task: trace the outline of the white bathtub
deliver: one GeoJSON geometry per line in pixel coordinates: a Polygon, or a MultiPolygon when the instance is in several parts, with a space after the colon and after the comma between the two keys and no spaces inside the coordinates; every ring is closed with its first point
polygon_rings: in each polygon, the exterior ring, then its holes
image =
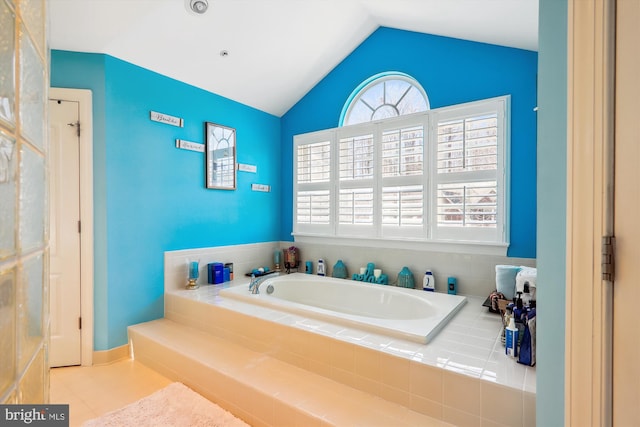
{"type": "Polygon", "coordinates": [[[263,279],[259,294],[251,294],[248,290],[248,285],[232,287],[220,291],[220,296],[242,300],[248,302],[302,315],[380,333],[421,343],[428,343],[447,322],[466,302],[466,297],[359,282],[298,273],[263,279]]]}

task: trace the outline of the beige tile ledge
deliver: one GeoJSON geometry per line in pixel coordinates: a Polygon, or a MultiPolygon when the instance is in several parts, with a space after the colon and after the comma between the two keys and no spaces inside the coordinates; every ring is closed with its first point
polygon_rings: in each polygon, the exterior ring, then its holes
{"type": "MultiPolygon", "coordinates": [[[[429,344],[424,345],[400,339],[391,338],[373,333],[287,313],[264,307],[259,307],[235,300],[219,297],[220,288],[231,286],[245,286],[248,282],[244,278],[225,285],[205,285],[194,291],[180,290],[168,292],[165,298],[165,316],[168,311],[175,313],[171,308],[172,299],[170,295],[233,310],[247,315],[340,340],[420,363],[479,379],[536,395],[536,368],[522,365],[504,354],[504,347],[500,340],[501,323],[498,315],[490,313],[482,305],[484,299],[467,295],[467,303],[429,344]]],[[[206,305],[201,308],[206,311],[206,305]]]]}
{"type": "Polygon", "coordinates": [[[344,425],[445,426],[449,424],[369,394],[357,390],[258,352],[253,351],[198,330],[166,319],[154,321],[130,327],[129,332],[135,358],[170,378],[182,381],[203,395],[256,426],[310,425],[317,426],[340,426],[344,425]]]}
{"type": "Polygon", "coordinates": [[[526,368],[505,357],[498,335],[500,327],[498,317],[484,313],[479,299],[475,308],[472,300],[451,322],[432,343],[425,345],[385,337],[297,316],[224,298],[218,296],[219,287],[209,286],[193,291],[178,291],[165,294],[165,316],[171,319],[292,365],[407,407],[413,410],[451,423],[529,426],[535,424],[535,375],[532,384],[527,383],[526,368]],[[469,354],[470,348],[482,343],[488,346],[480,349],[490,357],[484,360],[475,353],[469,354]],[[505,424],[499,405],[507,405],[515,417],[505,424]],[[477,335],[478,341],[467,339],[456,348],[455,341],[462,332],[467,332],[469,337],[477,335]],[[507,374],[519,380],[516,387],[498,383],[507,374]],[[488,362],[507,367],[505,372],[495,373],[495,366],[483,367],[488,362]],[[494,394],[506,396],[506,400],[499,403],[489,397],[494,394]],[[513,376],[514,369],[525,374],[513,376]],[[482,330],[487,331],[483,341],[482,330]],[[433,344],[439,340],[443,341],[438,345],[433,344]]]}

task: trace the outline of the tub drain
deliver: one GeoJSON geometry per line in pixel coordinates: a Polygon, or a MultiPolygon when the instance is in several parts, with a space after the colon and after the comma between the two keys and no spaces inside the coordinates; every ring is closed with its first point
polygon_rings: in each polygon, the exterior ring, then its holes
{"type": "Polygon", "coordinates": [[[269,286],[268,284],[267,291],[266,289],[267,294],[272,294],[274,291],[274,286],[270,284],[269,286]]]}

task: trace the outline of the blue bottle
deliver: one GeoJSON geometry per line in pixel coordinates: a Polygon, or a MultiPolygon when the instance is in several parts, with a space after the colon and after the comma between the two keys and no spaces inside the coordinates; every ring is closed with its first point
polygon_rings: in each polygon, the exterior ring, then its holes
{"type": "Polygon", "coordinates": [[[453,294],[454,296],[457,292],[457,281],[455,277],[448,277],[448,294],[453,294]]]}

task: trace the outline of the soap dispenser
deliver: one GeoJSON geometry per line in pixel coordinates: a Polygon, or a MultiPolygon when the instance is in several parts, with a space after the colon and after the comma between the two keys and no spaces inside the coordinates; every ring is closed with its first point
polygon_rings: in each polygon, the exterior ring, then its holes
{"type": "Polygon", "coordinates": [[[431,270],[426,270],[423,280],[423,290],[426,291],[434,292],[435,290],[435,280],[433,274],[431,270]]]}

